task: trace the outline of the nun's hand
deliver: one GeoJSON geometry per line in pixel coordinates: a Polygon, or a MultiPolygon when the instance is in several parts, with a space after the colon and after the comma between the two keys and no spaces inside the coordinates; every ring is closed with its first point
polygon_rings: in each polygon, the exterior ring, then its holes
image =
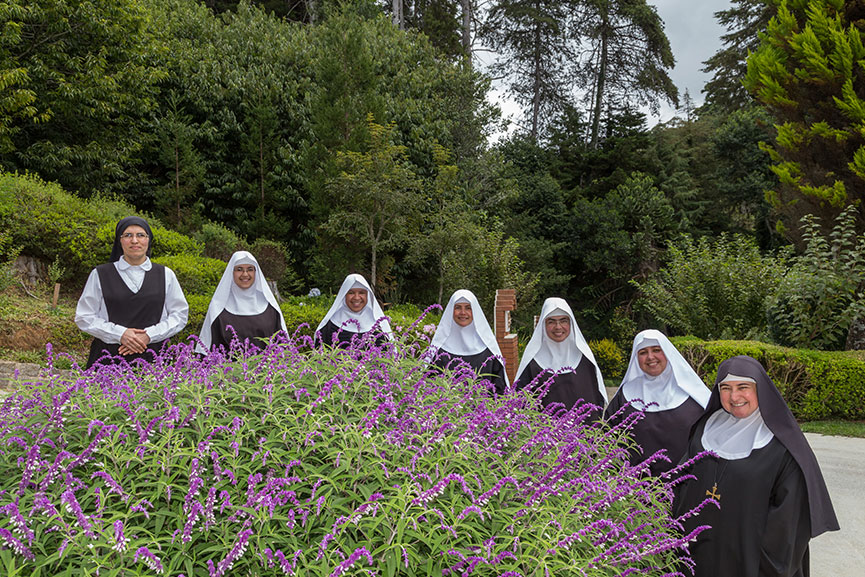
{"type": "Polygon", "coordinates": [[[143,353],[151,340],[145,331],[141,329],[127,328],[121,337],[121,346],[118,352],[123,355],[143,353]]]}

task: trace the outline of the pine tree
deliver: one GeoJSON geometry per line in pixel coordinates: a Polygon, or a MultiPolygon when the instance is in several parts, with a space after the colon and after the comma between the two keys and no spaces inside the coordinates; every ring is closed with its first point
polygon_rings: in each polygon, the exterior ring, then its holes
{"type": "MultiPolygon", "coordinates": [[[[796,224],[804,214],[815,214],[824,222],[830,222],[848,205],[858,203],[865,199],[865,45],[861,29],[865,26],[865,5],[861,2],[845,2],[841,0],[781,0],[757,51],[749,57],[745,86],[775,116],[777,133],[774,144],[764,146],[775,164],[772,168],[781,184],[767,197],[781,216],[779,228],[795,239],[796,224]]],[[[865,230],[865,220],[860,212],[859,228],[865,230]]]]}
{"type": "Polygon", "coordinates": [[[776,6],[769,0],[732,0],[733,7],[715,13],[715,17],[728,32],[721,37],[724,46],[705,62],[704,72],[711,73],[714,77],[704,85],[703,91],[706,95],[706,104],[720,112],[729,113],[749,105],[753,101],[742,83],[747,69],[747,58],[749,53],[757,50],[760,44],[759,34],[765,30],[771,17],[776,13],[776,6]]]}

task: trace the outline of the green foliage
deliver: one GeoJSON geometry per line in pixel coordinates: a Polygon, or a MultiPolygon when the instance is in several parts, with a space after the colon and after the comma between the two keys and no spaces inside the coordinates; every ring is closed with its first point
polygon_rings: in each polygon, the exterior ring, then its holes
{"type": "Polygon", "coordinates": [[[155,104],[156,84],[165,74],[154,63],[154,37],[146,11],[138,0],[11,0],[0,5],[0,169],[36,171],[44,178],[60,182],[65,188],[90,194],[97,190],[135,185],[144,123],[155,104]]]}
{"type": "Polygon", "coordinates": [[[240,250],[247,250],[247,244],[245,240],[234,232],[221,224],[210,221],[205,221],[199,229],[193,234],[193,238],[198,242],[204,246],[203,256],[219,259],[227,262],[233,253],[240,250]]]}
{"type": "MultiPolygon", "coordinates": [[[[815,214],[827,222],[839,214],[847,205],[860,203],[865,197],[865,175],[858,161],[865,152],[865,134],[862,130],[865,109],[863,65],[865,53],[862,36],[861,7],[849,3],[826,0],[811,0],[807,2],[780,0],[777,4],[777,12],[768,24],[759,48],[749,56],[744,85],[777,119],[778,134],[773,145],[768,146],[780,184],[768,198],[779,213],[785,232],[795,238],[797,230],[794,226],[804,214],[815,214]]],[[[857,226],[860,231],[865,230],[865,219],[860,218],[857,226]]]]}
{"type": "Polygon", "coordinates": [[[154,263],[161,264],[168,267],[174,271],[184,294],[213,295],[227,264],[220,260],[207,258],[192,254],[184,254],[180,253],[152,258],[154,263]]]}
{"type": "Polygon", "coordinates": [[[679,334],[690,334],[705,338],[747,338],[761,332],[766,326],[764,301],[772,294],[788,269],[783,256],[763,256],[754,241],[739,235],[723,235],[714,241],[704,237],[694,241],[689,235],[669,245],[666,265],[645,282],[635,284],[641,291],[639,305],[647,310],[660,322],[679,334]]]}
{"type": "Polygon", "coordinates": [[[824,236],[817,217],[807,216],[802,219],[802,237],[806,245],[804,253],[795,260],[793,265],[768,303],[769,327],[774,341],[784,345],[825,350],[844,350],[852,324],[865,317],[865,234],[856,235],[857,207],[849,207],[836,218],[836,223],[830,235],[824,236]]]}
{"type": "Polygon", "coordinates": [[[718,365],[726,359],[738,355],[750,355],[763,364],[796,417],[807,420],[834,418],[865,420],[865,360],[848,353],[835,353],[786,348],[752,341],[716,341],[708,342],[690,337],[675,337],[670,339],[706,383],[715,383],[718,365]]]}
{"type": "Polygon", "coordinates": [[[628,367],[629,357],[613,340],[607,338],[599,340],[590,340],[588,343],[598,363],[605,380],[620,381],[628,367]]]}
{"type": "Polygon", "coordinates": [[[186,350],[143,370],[59,375],[23,387],[1,405],[0,504],[34,536],[19,548],[5,547],[2,558],[8,574],[77,574],[178,575],[234,574],[273,577],[287,572],[318,577],[358,573],[369,568],[382,575],[412,577],[453,573],[466,566],[466,558],[484,553],[474,574],[489,576],[511,572],[532,577],[563,575],[585,568],[588,575],[613,576],[632,569],[654,577],[676,570],[679,533],[669,514],[671,486],[662,480],[627,474],[620,448],[622,433],[576,420],[555,419],[531,406],[527,394],[488,398],[475,379],[456,373],[424,373],[425,361],[398,350],[306,350],[296,341],[248,358],[201,360],[186,350]],[[620,551],[642,542],[624,561],[620,551]]]}
{"type": "Polygon", "coordinates": [[[290,293],[295,292],[300,288],[301,283],[294,271],[292,258],[287,248],[282,244],[275,241],[259,238],[252,245],[249,250],[255,257],[268,281],[275,281],[280,292],[290,293]]]}

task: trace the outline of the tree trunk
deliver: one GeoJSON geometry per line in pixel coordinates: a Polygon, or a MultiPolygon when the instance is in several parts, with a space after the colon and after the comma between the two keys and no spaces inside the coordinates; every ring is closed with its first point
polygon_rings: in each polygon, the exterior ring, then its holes
{"type": "Polygon", "coordinates": [[[534,73],[532,111],[531,134],[531,141],[536,144],[538,140],[538,130],[541,99],[541,83],[540,79],[541,69],[541,60],[540,49],[541,41],[540,26],[535,24],[534,73]]]}
{"type": "Polygon", "coordinates": [[[606,76],[608,53],[608,40],[607,19],[605,13],[603,24],[602,22],[600,59],[599,63],[594,107],[592,123],[592,135],[591,144],[592,148],[597,148],[598,142],[599,124],[603,102],[604,87],[606,76]]]}
{"type": "Polygon", "coordinates": [[[260,209],[262,217],[265,215],[265,177],[264,154],[263,133],[264,129],[262,121],[260,122],[259,133],[259,151],[260,173],[260,209]]]}
{"type": "Polygon", "coordinates": [[[462,11],[462,39],[461,41],[462,47],[466,55],[471,55],[471,33],[472,11],[471,0],[460,0],[462,11]]]}
{"type": "Polygon", "coordinates": [[[404,14],[403,12],[404,8],[402,0],[392,0],[393,22],[400,30],[405,30],[405,25],[404,14]]]}
{"type": "Polygon", "coordinates": [[[177,220],[178,225],[181,221],[181,203],[179,179],[179,141],[175,132],[175,192],[176,198],[177,220]]]}
{"type": "Polygon", "coordinates": [[[317,9],[316,0],[304,0],[305,7],[309,23],[315,25],[317,20],[317,9]]]}

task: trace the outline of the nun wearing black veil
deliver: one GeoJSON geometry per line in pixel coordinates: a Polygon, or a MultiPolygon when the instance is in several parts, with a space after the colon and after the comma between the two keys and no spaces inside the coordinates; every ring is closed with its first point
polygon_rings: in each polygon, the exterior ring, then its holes
{"type": "Polygon", "coordinates": [[[113,356],[121,355],[127,362],[140,358],[152,360],[154,354],[159,352],[166,340],[183,329],[188,319],[188,305],[175,275],[171,269],[151,262],[153,234],[147,222],[138,216],[123,218],[116,226],[114,242],[109,262],[98,266],[90,273],[76,308],[75,323],[82,331],[94,336],[87,364],[88,369],[107,353],[113,356]]]}
{"type": "Polygon", "coordinates": [[[650,474],[657,476],[676,466],[686,450],[691,427],[703,413],[710,396],[709,389],[667,337],[658,330],[646,330],[637,334],[633,342],[629,365],[621,384],[606,410],[608,419],[624,406],[629,405],[618,417],[623,418],[634,411],[643,411],[642,419],[636,422],[632,430],[633,437],[637,446],[631,452],[629,458],[631,464],[636,464],[664,448],[669,461],[658,459],[650,464],[650,474]]]}
{"type": "Polygon", "coordinates": [[[529,386],[539,397],[544,408],[553,403],[559,403],[569,410],[579,402],[584,401],[603,408],[607,401],[607,397],[602,375],[594,356],[580,330],[570,307],[564,299],[554,297],[546,299],[542,307],[540,318],[522,356],[515,385],[518,390],[529,386]]]}
{"type": "Polygon", "coordinates": [[[242,343],[248,340],[261,347],[260,339],[268,339],[277,332],[286,328],[283,316],[275,297],[267,283],[256,258],[248,251],[238,251],[232,255],[212,298],[199,337],[199,342],[196,347],[197,352],[206,354],[209,350],[221,347],[228,349],[235,336],[242,343]]]}
{"type": "Polygon", "coordinates": [[[358,274],[349,274],[344,280],[331,307],[316,329],[316,332],[323,343],[329,345],[346,346],[355,338],[361,338],[376,327],[377,332],[375,340],[378,345],[393,339],[391,327],[375,297],[372,289],[364,277],[358,274]]]}
{"type": "Polygon", "coordinates": [[[683,462],[706,450],[716,454],[698,460],[686,470],[695,477],[676,486],[672,514],[681,516],[709,498],[714,499],[719,507],[707,504],[700,512],[684,521],[685,534],[702,525],[710,525],[689,546],[697,577],[731,576],[744,577],[807,577],[809,573],[809,539],[825,532],[840,529],[820,468],[806,439],[778,390],[758,361],[748,356],[737,356],[722,362],[705,412],[693,427],[683,462]]]}
{"type": "Polygon", "coordinates": [[[480,377],[489,380],[493,385],[497,394],[502,394],[509,383],[503,362],[500,348],[475,295],[470,290],[460,289],[453,293],[443,313],[441,320],[431,341],[429,351],[425,354],[429,355],[432,363],[438,367],[454,369],[461,362],[468,363],[480,377]]]}

